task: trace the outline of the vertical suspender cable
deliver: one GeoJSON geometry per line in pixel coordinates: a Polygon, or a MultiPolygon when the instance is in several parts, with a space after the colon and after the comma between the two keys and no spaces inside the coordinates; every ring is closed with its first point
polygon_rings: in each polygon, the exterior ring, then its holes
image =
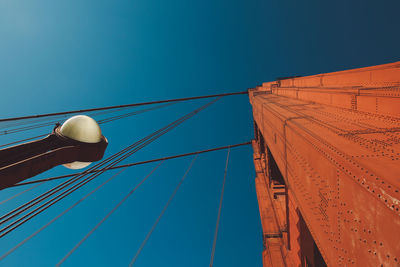
{"type": "MultiPolygon", "coordinates": [[[[151,142],[160,136],[164,134],[195,115],[199,112],[212,104],[221,98],[220,96],[197,109],[189,113],[177,120],[173,122],[145,138],[141,141],[137,142],[114,155],[100,163],[99,163],[85,171],[83,174],[84,175],[91,169],[101,165],[115,157],[118,153],[123,153],[123,151],[131,149],[136,145],[138,145],[145,140],[147,140],[143,145],[148,144],[149,140],[151,142]]],[[[75,185],[76,189],[70,191],[72,188],[68,189],[69,193],[63,196],[47,207],[44,206],[50,203],[49,201],[24,216],[6,227],[0,230],[0,232],[5,232],[0,234],[0,238],[1,237],[13,230],[17,227],[25,222],[31,218],[27,218],[24,222],[22,220],[31,214],[39,210],[37,214],[32,215],[35,216],[42,211],[57,202],[74,191],[82,185],[99,175],[93,175],[88,178],[86,178],[77,185],[75,185]],[[13,227],[13,226],[20,221],[22,222],[13,227]],[[38,209],[44,207],[43,210],[38,209]],[[11,229],[7,231],[7,229],[11,229]]],[[[25,207],[23,207],[30,203],[27,203],[22,206],[11,212],[13,215],[9,213],[0,217],[0,220],[3,220],[2,223],[14,217],[33,205],[39,202],[43,199],[47,198],[68,185],[79,179],[79,177],[75,177],[77,178],[72,178],[56,187],[56,188],[62,186],[62,187],[53,192],[54,188],[44,194],[50,193],[45,198],[39,197],[40,199],[25,207]]],[[[112,165],[116,164],[120,161],[127,157],[136,151],[132,151],[127,154],[118,160],[113,162],[112,165]]],[[[140,149],[144,146],[140,146],[136,149],[140,149]]],[[[56,199],[61,196],[60,194],[56,199]]],[[[62,193],[63,195],[66,191],[62,193]]]]}
{"type": "Polygon", "coordinates": [[[90,192],[83,197],[68,208],[58,215],[51,220],[29,236],[23,240],[11,249],[5,253],[0,257],[0,261],[2,260],[13,252],[28,241],[39,233],[65,214],[73,208],[79,204],[102,187],[113,179],[125,170],[127,168],[124,168],[112,176],[107,180],[90,192]]]}
{"type": "Polygon", "coordinates": [[[34,189],[44,183],[42,182],[40,183],[39,183],[34,186],[29,188],[14,195],[0,202],[0,206],[1,205],[21,195],[34,189]]]}
{"type": "Polygon", "coordinates": [[[172,201],[176,194],[192,167],[198,155],[196,153],[196,156],[194,157],[185,173],[173,192],[170,197],[163,209],[150,230],[146,236],[144,240],[131,261],[129,265],[129,267],[133,266],[142,250],[159,222],[168,207],[172,201]]]}
{"type": "MultiPolygon", "coordinates": [[[[103,172],[99,172],[89,176],[77,184],[68,189],[57,196],[51,199],[45,203],[31,211],[2,229],[0,229],[0,238],[4,236],[29,220],[42,212],[51,206],[67,196],[78,189],[98,176],[103,172]]],[[[153,137],[152,139],[147,141],[136,149],[123,156],[123,157],[113,162],[110,166],[114,165],[143,147],[150,142],[154,141],[157,137],[153,137]]],[[[6,221],[15,216],[15,214],[14,215],[4,220],[6,221]]],[[[18,214],[22,212],[20,211],[16,213],[18,214]]],[[[164,131],[161,135],[165,133],[164,131]]]]}
{"type": "Polygon", "coordinates": [[[102,223],[108,219],[128,198],[149,178],[152,174],[164,161],[161,161],[155,168],[138,183],[121,201],[97,224],[91,229],[91,231],[86,234],[69,252],[58,262],[56,266],[60,266],[78,247],[96,230],[100,227],[102,223]]]}
{"type": "Polygon", "coordinates": [[[230,149],[229,147],[228,149],[225,168],[224,175],[223,183],[221,191],[219,206],[218,214],[217,219],[214,236],[210,262],[210,267],[214,266],[213,265],[214,258],[215,252],[216,244],[218,233],[220,219],[222,207],[223,198],[227,172],[229,159],[230,149]]]}

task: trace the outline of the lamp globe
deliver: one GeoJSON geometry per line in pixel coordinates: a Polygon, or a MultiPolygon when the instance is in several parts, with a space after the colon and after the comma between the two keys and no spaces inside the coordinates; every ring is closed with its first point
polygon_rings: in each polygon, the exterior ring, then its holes
{"type": "MultiPolygon", "coordinates": [[[[72,139],[78,141],[88,143],[97,143],[101,141],[102,135],[101,130],[97,122],[92,118],[88,116],[84,115],[78,115],[70,118],[64,122],[60,129],[60,133],[64,136],[72,139]]],[[[77,161],[69,163],[62,165],[70,169],[80,169],[89,166],[92,162],[82,162],[77,161]]]]}

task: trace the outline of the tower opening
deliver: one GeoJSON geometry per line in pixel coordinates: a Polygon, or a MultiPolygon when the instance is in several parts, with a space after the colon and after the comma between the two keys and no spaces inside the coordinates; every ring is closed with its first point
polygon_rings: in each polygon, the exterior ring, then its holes
{"type": "Polygon", "coordinates": [[[296,210],[299,216],[299,220],[298,225],[300,235],[299,236],[300,251],[301,263],[301,267],[323,267],[327,266],[308,228],[300,211],[296,210]]]}

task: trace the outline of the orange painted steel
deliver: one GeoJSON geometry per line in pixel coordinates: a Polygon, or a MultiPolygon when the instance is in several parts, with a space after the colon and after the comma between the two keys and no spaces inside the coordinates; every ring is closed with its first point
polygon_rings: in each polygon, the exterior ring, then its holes
{"type": "Polygon", "coordinates": [[[263,262],[265,266],[360,266],[400,266],[400,62],[389,64],[311,76],[280,79],[249,90],[249,98],[253,108],[255,139],[253,143],[256,174],[255,180],[264,240],[263,262]]]}

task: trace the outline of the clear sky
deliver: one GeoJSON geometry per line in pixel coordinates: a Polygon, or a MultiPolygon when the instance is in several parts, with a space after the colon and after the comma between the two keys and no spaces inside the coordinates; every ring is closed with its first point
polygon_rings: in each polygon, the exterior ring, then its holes
{"type": "MultiPolygon", "coordinates": [[[[160,0],[102,1],[0,0],[0,112],[1,118],[172,98],[240,91],[283,76],[307,75],[399,61],[400,40],[398,14],[400,9],[399,0],[355,1],[201,0],[160,0]]],[[[135,266],[208,266],[227,151],[220,151],[200,156],[139,257],[135,266]]],[[[166,162],[65,262],[64,266],[127,266],[192,159],[185,158],[166,162]]],[[[262,234],[254,185],[251,147],[232,148],[214,266],[261,266],[262,234]]],[[[53,266],[120,200],[155,166],[150,164],[129,169],[1,262],[0,266],[53,266]]],[[[251,108],[245,95],[224,98],[145,149],[123,162],[126,163],[248,141],[253,137],[251,108]]],[[[109,142],[106,155],[110,155],[204,103],[197,101],[172,106],[101,126],[109,142]]],[[[11,234],[0,240],[0,250],[2,254],[112,175],[112,171],[103,175],[11,234]]],[[[0,206],[2,213],[54,186],[58,183],[51,182],[0,206]]],[[[52,131],[51,127],[18,135],[0,135],[1,143],[52,131]]],[[[39,178],[71,173],[61,166],[43,174],[39,178]]],[[[0,201],[24,189],[16,188],[0,191],[0,201]]]]}

